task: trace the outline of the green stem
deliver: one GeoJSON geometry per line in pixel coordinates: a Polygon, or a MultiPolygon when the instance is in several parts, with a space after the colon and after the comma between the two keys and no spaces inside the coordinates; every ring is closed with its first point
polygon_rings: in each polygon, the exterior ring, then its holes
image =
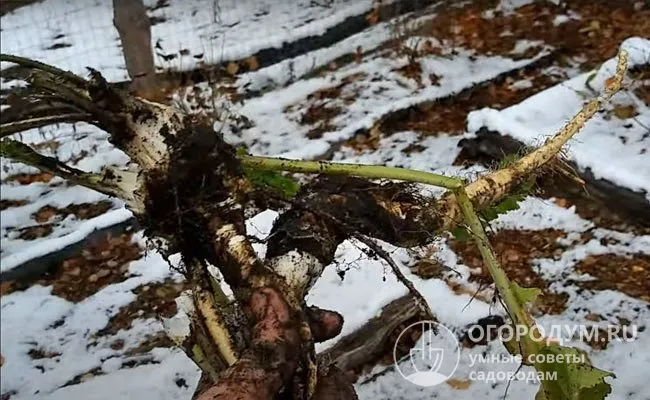
{"type": "Polygon", "coordinates": [[[41,155],[25,144],[11,139],[5,139],[0,142],[0,156],[38,168],[42,171],[49,173],[88,187],[101,180],[101,175],[90,174],[66,165],[54,158],[41,155]]]}
{"type": "Polygon", "coordinates": [[[467,223],[470,231],[475,241],[486,266],[495,283],[497,289],[510,313],[514,314],[517,319],[523,322],[523,312],[517,300],[512,294],[510,288],[510,281],[502,268],[501,268],[491,247],[482,223],[474,210],[471,200],[463,188],[454,190],[454,194],[467,223]]]}
{"type": "Polygon", "coordinates": [[[516,292],[517,287],[513,287],[513,283],[507,276],[505,272],[501,267],[492,248],[482,223],[474,209],[471,201],[464,188],[462,187],[453,191],[469,229],[483,259],[484,263],[493,279],[497,290],[502,299],[515,327],[522,325],[527,329],[528,334],[520,336],[519,347],[519,351],[524,357],[538,352],[538,343],[533,340],[531,336],[535,322],[526,309],[516,292]]]}
{"type": "Polygon", "coordinates": [[[463,181],[459,179],[431,173],[427,172],[394,167],[360,164],[338,163],[323,161],[306,161],[267,157],[243,155],[239,157],[243,165],[256,169],[276,171],[286,171],[302,173],[319,173],[331,175],[336,175],[353,176],[374,179],[394,179],[409,182],[422,183],[449,189],[455,189],[463,187],[463,181]]]}

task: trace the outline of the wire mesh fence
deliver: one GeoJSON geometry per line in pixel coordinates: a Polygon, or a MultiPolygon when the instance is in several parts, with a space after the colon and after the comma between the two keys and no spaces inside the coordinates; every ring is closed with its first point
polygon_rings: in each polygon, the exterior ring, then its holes
{"type": "MultiPolygon", "coordinates": [[[[265,0],[144,0],[152,31],[152,43],[155,49],[155,62],[158,70],[188,70],[202,65],[242,59],[264,49],[279,48],[285,43],[301,38],[318,35],[352,15],[361,15],[371,9],[373,0],[265,0]]],[[[97,69],[112,81],[122,81],[128,79],[117,31],[113,24],[113,6],[110,0],[3,0],[0,37],[1,51],[45,61],[76,73],[85,73],[87,65],[97,69]]]]}

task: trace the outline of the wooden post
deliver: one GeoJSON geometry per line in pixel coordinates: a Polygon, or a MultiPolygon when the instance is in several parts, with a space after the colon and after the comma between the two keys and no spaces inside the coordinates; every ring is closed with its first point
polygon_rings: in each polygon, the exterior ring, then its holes
{"type": "Polygon", "coordinates": [[[160,95],[156,79],[153,52],[151,42],[151,26],[143,0],[113,0],[114,20],[114,25],[118,31],[123,50],[124,57],[128,73],[131,80],[131,89],[139,96],[152,100],[157,99],[160,95]]]}

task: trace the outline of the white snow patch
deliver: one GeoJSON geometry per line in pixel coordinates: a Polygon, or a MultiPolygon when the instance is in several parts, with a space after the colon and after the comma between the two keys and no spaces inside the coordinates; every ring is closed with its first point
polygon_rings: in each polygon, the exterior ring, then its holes
{"type": "MultiPolygon", "coordinates": [[[[119,331],[115,336],[95,337],[96,333],[105,327],[111,317],[118,313],[119,309],[136,299],[132,290],[144,284],[161,281],[169,277],[178,278],[159,254],[149,252],[145,257],[130,264],[129,271],[131,277],[122,282],[110,285],[78,303],[72,303],[52,294],[52,287],[33,286],[24,291],[20,291],[0,297],[2,319],[0,341],[5,362],[0,379],[3,392],[17,391],[16,399],[31,399],[38,394],[44,398],[53,393],[58,393],[58,389],[75,377],[96,368],[114,370],[120,361],[106,361],[113,358],[129,361],[125,351],[138,345],[153,333],[162,330],[162,325],[155,319],[135,320],[131,329],[119,331]],[[33,359],[28,355],[29,351],[38,349],[59,354],[51,358],[33,359]],[[109,345],[117,339],[125,340],[122,350],[115,350],[109,345]]],[[[187,364],[179,363],[178,371],[187,371],[187,364]]],[[[142,244],[144,238],[139,234],[133,239],[142,244]]],[[[162,373],[156,379],[166,379],[166,374],[162,373]]],[[[76,390],[74,386],[63,391],[76,390]]]]}

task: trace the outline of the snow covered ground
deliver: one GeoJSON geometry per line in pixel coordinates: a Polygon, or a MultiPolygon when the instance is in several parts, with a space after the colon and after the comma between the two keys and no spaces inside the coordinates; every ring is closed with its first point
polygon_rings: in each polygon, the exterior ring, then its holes
{"type": "MultiPolygon", "coordinates": [[[[278,87],[235,107],[233,111],[247,117],[252,126],[226,136],[232,141],[246,144],[253,153],[310,159],[327,153],[335,143],[353,138],[356,132],[369,129],[386,114],[423,102],[444,98],[509,71],[529,65],[553,49],[543,45],[529,58],[516,53],[489,57],[462,49],[419,57],[420,82],[399,72],[409,62],[389,49],[371,51],[390,38],[389,24],[380,23],[338,44],[238,77],[239,89],[278,87]],[[354,53],[359,45],[366,54],[356,61],[308,79],[294,79],[344,54],[354,53]],[[333,114],[307,119],[309,109],[331,109],[333,114]]],[[[40,284],[0,297],[1,393],[11,399],[124,398],[190,399],[200,374],[194,364],[175,348],[159,347],[135,355],[132,350],[163,328],[157,318],[136,318],[130,326],[110,335],[99,335],[111,318],[136,299],[135,289],[179,278],[157,252],[148,250],[141,259],[129,263],[124,280],[104,287],[77,303],[52,294],[52,286],[40,284]],[[49,356],[34,358],[34,348],[49,356]]],[[[537,231],[556,229],[566,232],[561,253],[532,260],[534,271],[549,283],[549,291],[568,296],[563,313],[538,317],[543,327],[561,324],[594,324],[591,315],[598,314],[602,324],[618,324],[621,318],[644,328],[650,321],[649,302],[614,290],[584,290],[576,283],[596,279],[577,271],[576,265],[594,255],[611,254],[630,256],[650,253],[650,236],[606,229],[549,200],[530,197],[516,210],[492,222],[495,232],[511,229],[537,231]]],[[[319,33],[346,17],[369,11],[372,2],[335,0],[331,8],[307,1],[288,7],[286,2],[220,2],[220,23],[213,23],[214,12],[197,1],[173,2],[153,14],[168,19],[154,26],[154,36],[168,53],[185,48],[209,61],[245,57],[264,47],[319,33]],[[269,27],[263,36],[255,26],[269,27]]],[[[376,149],[355,149],[343,146],[331,155],[337,161],[387,164],[471,178],[485,168],[452,166],[459,152],[458,142],[483,126],[511,135],[529,144],[538,143],[564,123],[591,94],[584,84],[591,74],[582,74],[503,110],[482,109],[469,114],[465,135],[444,132],[424,138],[418,132],[404,131],[380,138],[376,149]],[[415,144],[421,151],[404,151],[415,144]]],[[[15,204],[1,211],[2,271],[7,271],[32,258],[55,251],[97,229],[131,217],[121,203],[55,179],[24,184],[9,178],[36,171],[3,159],[1,198],[15,204]],[[84,219],[71,214],[39,223],[34,215],[46,205],[61,209],[71,205],[107,201],[111,204],[102,214],[84,219]],[[51,224],[51,233],[29,240],[21,237],[22,228],[51,224]]],[[[102,2],[47,0],[2,17],[2,51],[33,57],[83,74],[86,64],[97,68],[113,80],[125,79],[123,64],[111,22],[111,8],[102,2]],[[55,36],[71,46],[47,50],[55,36]],[[66,23],[63,18],[79,18],[80,25],[66,23]],[[45,29],[29,28],[38,20],[45,29]]],[[[589,123],[569,149],[579,165],[623,186],[650,193],[649,107],[627,90],[607,107],[635,105],[636,117],[622,121],[605,112],[589,123]]],[[[329,267],[308,296],[309,303],[341,312],[346,317],[342,336],[352,332],[378,313],[379,308],[407,293],[382,262],[364,257],[360,243],[346,242],[338,248],[336,264],[329,267]],[[338,267],[347,270],[343,281],[337,272],[338,267]]],[[[471,277],[473,272],[443,238],[434,244],[438,261],[461,274],[449,273],[439,279],[423,279],[411,272],[412,252],[386,245],[406,275],[424,295],[439,321],[461,337],[467,325],[491,314],[505,315],[501,308],[471,294],[479,286],[471,277]],[[450,282],[467,288],[463,293],[453,289],[450,282]]],[[[367,382],[362,377],[356,387],[361,399],[503,398],[508,382],[469,381],[471,357],[482,353],[505,354],[505,349],[495,341],[486,347],[463,348],[455,385],[445,384],[426,389],[412,385],[393,370],[367,382]]],[[[129,159],[106,142],[106,134],[86,125],[64,125],[24,133],[21,139],[84,170],[97,171],[105,164],[124,165],[129,159]]],[[[577,340],[568,343],[586,350],[596,366],[616,373],[611,399],[647,400],[647,383],[642,374],[650,365],[650,333],[646,328],[632,342],[614,342],[601,351],[577,340]]],[[[650,41],[638,38],[623,43],[637,65],[649,63],[650,41]]],[[[264,238],[277,214],[268,210],[249,221],[250,233],[264,238]]],[[[512,398],[533,398],[538,386],[525,381],[512,381],[507,394],[512,398]]],[[[605,63],[589,84],[598,91],[612,68],[612,61],[605,63]]],[[[483,370],[517,371],[517,364],[484,364],[483,370]]],[[[132,241],[145,248],[145,238],[137,233],[132,241]]],[[[319,351],[333,345],[337,339],[318,345],[319,351]]]]}

